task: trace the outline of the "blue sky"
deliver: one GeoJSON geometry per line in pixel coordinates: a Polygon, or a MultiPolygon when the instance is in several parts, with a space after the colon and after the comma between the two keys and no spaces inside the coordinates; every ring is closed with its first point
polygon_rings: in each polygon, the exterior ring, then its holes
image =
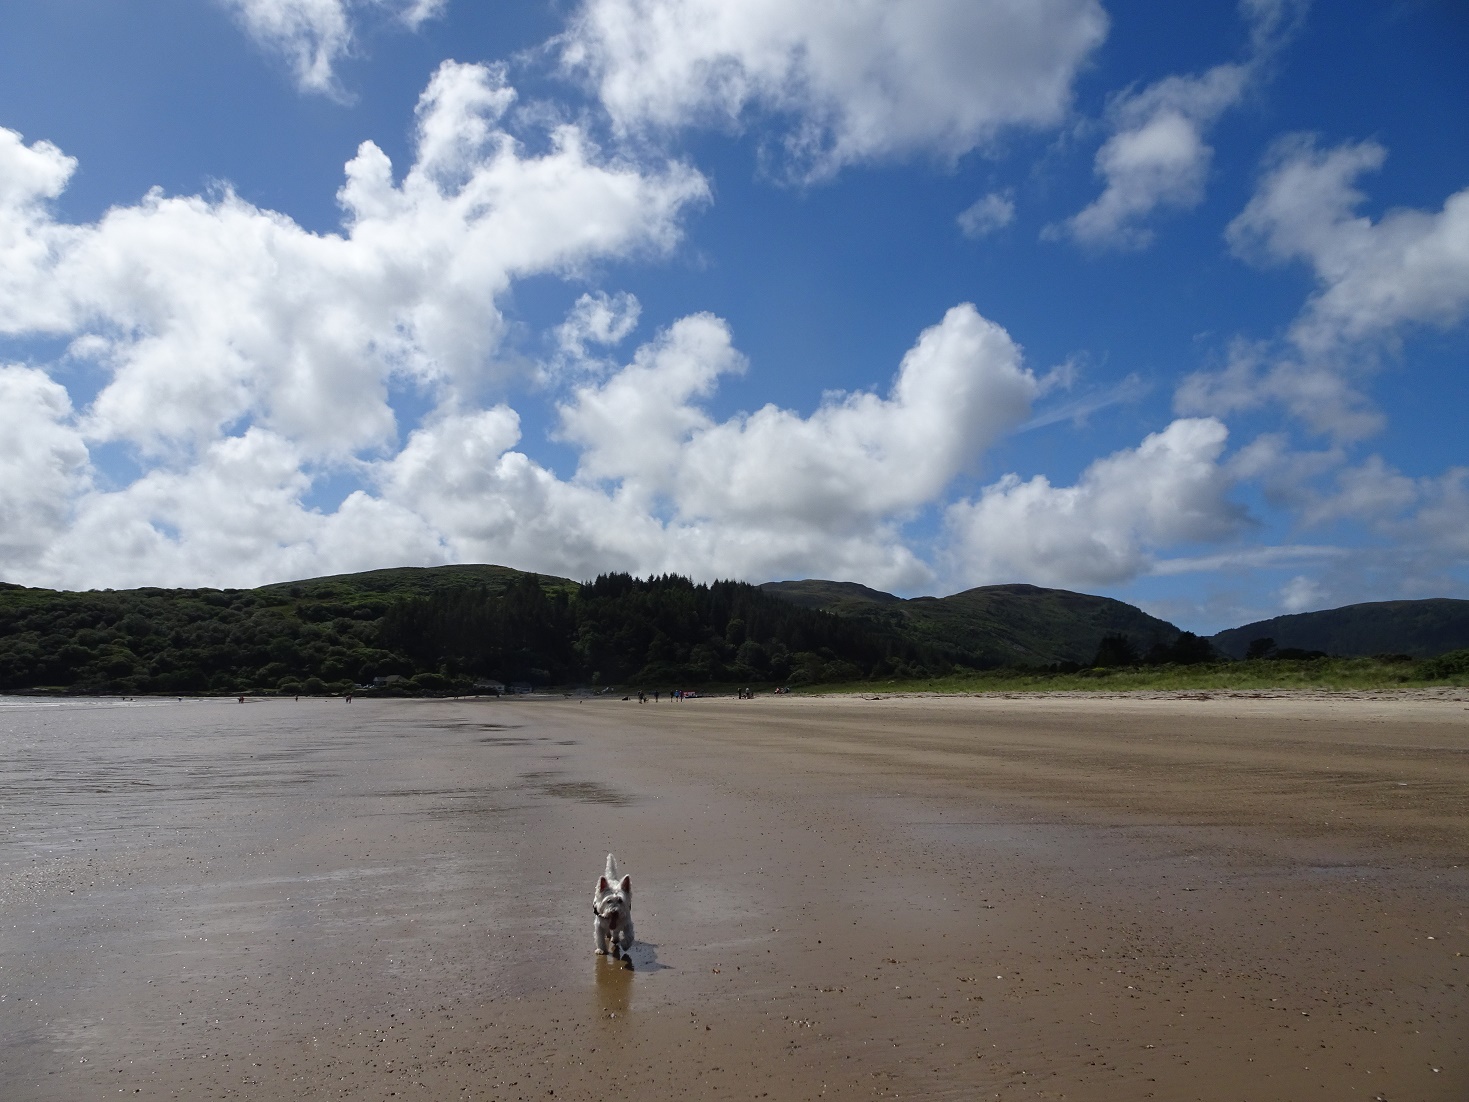
{"type": "Polygon", "coordinates": [[[242,585],[393,565],[486,561],[580,578],[610,569],[745,578],[838,577],[913,596],[1011,580],[1109,594],[1199,631],[1362,600],[1469,595],[1469,380],[1469,17],[1459,3],[1263,0],[1175,5],[1084,0],[722,3],[717,0],[593,0],[491,5],[459,0],[55,0],[0,8],[0,579],[37,586],[242,585]]]}

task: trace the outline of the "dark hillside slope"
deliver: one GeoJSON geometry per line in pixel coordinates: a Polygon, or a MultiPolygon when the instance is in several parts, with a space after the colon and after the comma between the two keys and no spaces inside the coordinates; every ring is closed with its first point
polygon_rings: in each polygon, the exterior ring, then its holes
{"type": "MultiPolygon", "coordinates": [[[[512,568],[494,565],[469,564],[428,567],[389,568],[344,575],[327,576],[306,580],[265,585],[251,592],[323,599],[333,596],[361,598],[376,595],[390,598],[425,597],[452,590],[483,588],[494,594],[502,594],[526,573],[512,568]]],[[[576,589],[578,584],[568,579],[545,575],[536,575],[541,586],[548,591],[576,589]]]]}
{"type": "Polygon", "coordinates": [[[480,682],[547,684],[640,682],[650,686],[720,682],[801,684],[882,676],[926,676],[948,672],[955,656],[854,620],[800,607],[742,582],[697,584],[675,575],[644,579],[608,574],[584,585],[495,566],[448,566],[382,570],[268,585],[253,590],[181,589],[63,592],[0,584],[0,691],[54,690],[82,693],[341,693],[383,678],[385,692],[467,692],[480,682]]]}
{"type": "Polygon", "coordinates": [[[1110,598],[1020,584],[978,587],[939,600],[923,599],[913,602],[915,616],[925,629],[924,634],[935,631],[964,644],[973,652],[1006,664],[1090,663],[1104,636],[1124,635],[1141,655],[1157,644],[1170,645],[1180,636],[1178,628],[1135,607],[1110,598]]]}
{"type": "Polygon", "coordinates": [[[839,614],[862,614],[869,605],[900,605],[906,603],[903,598],[856,583],[814,580],[784,581],[763,583],[760,588],[798,606],[839,614]]]}
{"type": "Polygon", "coordinates": [[[1217,650],[1231,657],[1243,658],[1252,640],[1271,637],[1278,649],[1293,648],[1347,657],[1383,654],[1404,654],[1419,658],[1435,656],[1449,651],[1469,647],[1469,601],[1440,598],[1436,599],[1363,603],[1330,610],[1277,617],[1222,631],[1211,639],[1217,650]]]}
{"type": "Polygon", "coordinates": [[[0,584],[0,691],[52,686],[78,692],[141,693],[232,692],[264,687],[281,691],[320,691],[325,685],[346,686],[378,675],[415,673],[411,660],[382,646],[380,626],[386,611],[405,601],[429,599],[446,593],[475,591],[500,596],[521,579],[531,578],[550,596],[577,590],[577,584],[560,578],[542,578],[495,565],[392,569],[274,584],[250,590],[140,588],[135,590],[57,591],[0,584]]]}
{"type": "Polygon", "coordinates": [[[922,597],[906,600],[850,583],[813,580],[769,583],[762,587],[792,602],[841,616],[862,619],[875,627],[897,632],[914,643],[961,654],[969,662],[980,666],[1090,664],[1103,638],[1115,634],[1127,638],[1139,655],[1158,645],[1172,645],[1181,634],[1175,626],[1114,599],[1022,584],[984,586],[942,598],[922,597]]]}

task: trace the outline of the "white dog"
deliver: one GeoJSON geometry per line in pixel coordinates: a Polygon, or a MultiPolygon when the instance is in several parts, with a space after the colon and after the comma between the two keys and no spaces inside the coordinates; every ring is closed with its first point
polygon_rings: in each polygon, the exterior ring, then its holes
{"type": "Polygon", "coordinates": [[[630,876],[623,876],[619,881],[615,856],[609,853],[606,860],[605,872],[598,880],[593,899],[595,952],[599,955],[610,954],[616,958],[623,959],[634,941],[630,876]]]}

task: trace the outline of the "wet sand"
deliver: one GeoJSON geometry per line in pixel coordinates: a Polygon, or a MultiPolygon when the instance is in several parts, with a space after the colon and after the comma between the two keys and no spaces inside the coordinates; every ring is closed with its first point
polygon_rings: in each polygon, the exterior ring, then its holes
{"type": "Polygon", "coordinates": [[[1439,697],[755,699],[651,703],[540,701],[0,702],[0,1099],[148,1098],[579,1099],[592,1097],[1320,1100],[1469,1098],[1469,700],[1450,692],[1439,697]],[[590,890],[609,847],[633,878],[637,937],[632,970],[591,954],[590,890]]]}

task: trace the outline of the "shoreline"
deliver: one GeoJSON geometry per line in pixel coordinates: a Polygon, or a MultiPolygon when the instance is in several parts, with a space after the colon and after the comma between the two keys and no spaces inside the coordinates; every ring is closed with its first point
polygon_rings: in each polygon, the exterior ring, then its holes
{"type": "MultiPolygon", "coordinates": [[[[801,689],[779,694],[770,689],[756,691],[760,697],[779,697],[790,700],[851,699],[946,699],[953,698],[1010,699],[1044,698],[1169,700],[1210,699],[1370,699],[1439,700],[1469,703],[1469,685],[1423,685],[1370,688],[1312,688],[1296,686],[1249,688],[1089,689],[1038,689],[1018,688],[933,690],[867,688],[801,689]]],[[[420,695],[376,695],[368,690],[351,693],[306,694],[254,692],[126,694],[28,690],[0,690],[0,699],[33,700],[76,699],[80,700],[231,701],[242,695],[248,700],[343,700],[347,696],[366,701],[492,701],[525,702],[571,699],[612,703],[632,703],[617,695],[581,689],[550,688],[529,693],[509,694],[420,695]]],[[[698,690],[696,700],[734,699],[736,689],[698,690]]]]}

